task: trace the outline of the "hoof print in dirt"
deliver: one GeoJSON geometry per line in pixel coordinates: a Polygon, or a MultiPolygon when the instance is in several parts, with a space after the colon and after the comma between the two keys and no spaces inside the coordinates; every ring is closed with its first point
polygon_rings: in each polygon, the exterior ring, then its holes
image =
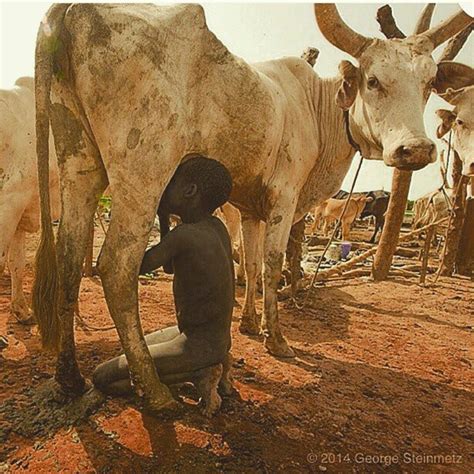
{"type": "Polygon", "coordinates": [[[38,387],[30,388],[25,392],[25,396],[7,400],[0,405],[0,412],[8,425],[8,431],[27,438],[50,435],[63,427],[74,425],[85,419],[97,410],[105,399],[104,395],[92,388],[82,395],[73,399],[68,398],[68,403],[64,404],[57,400],[61,400],[59,386],[53,378],[38,387]]]}

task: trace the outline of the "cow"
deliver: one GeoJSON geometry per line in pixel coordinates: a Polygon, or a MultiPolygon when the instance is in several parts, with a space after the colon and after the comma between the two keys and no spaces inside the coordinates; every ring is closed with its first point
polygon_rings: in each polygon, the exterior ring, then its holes
{"type": "MultiPolygon", "coordinates": [[[[35,116],[34,79],[30,77],[21,77],[15,83],[14,88],[7,90],[0,90],[0,251],[0,275],[3,274],[7,261],[11,277],[11,312],[19,323],[32,324],[33,319],[23,291],[23,279],[25,264],[25,234],[38,232],[40,225],[40,208],[35,146],[35,116]]],[[[51,219],[58,219],[60,214],[58,167],[52,139],[51,141],[50,154],[49,186],[51,197],[51,219]]]]}
{"type": "Polygon", "coordinates": [[[235,207],[228,203],[226,203],[218,209],[215,214],[225,223],[231,239],[234,260],[239,264],[236,274],[237,282],[242,284],[245,280],[243,260],[243,248],[241,234],[241,216],[239,210],[235,207]]]}
{"type": "Polygon", "coordinates": [[[449,210],[451,207],[452,189],[442,187],[426,194],[415,201],[413,209],[413,219],[412,226],[413,230],[419,229],[444,218],[449,216],[449,210]]]}
{"type": "Polygon", "coordinates": [[[437,69],[430,52],[472,20],[462,11],[427,32],[399,41],[367,38],[351,30],[341,19],[334,4],[318,4],[314,7],[319,28],[329,41],[358,60],[359,68],[344,60],[338,76],[322,80],[305,60],[292,57],[250,64],[232,54],[207,27],[203,8],[197,4],[165,6],[145,4],[54,4],[48,12],[38,31],[35,67],[38,165],[42,215],[42,238],[37,255],[33,300],[44,346],[58,350],[56,379],[64,392],[81,393],[85,383],[76,360],[73,325],[73,309],[78,295],[86,243],[98,197],[109,183],[113,200],[112,218],[97,264],[110,313],[115,323],[129,366],[135,392],[155,409],[170,401],[167,389],[160,382],[143,337],[138,310],[138,273],[161,194],[186,153],[201,153],[221,161],[230,171],[234,184],[230,201],[242,212],[247,290],[240,330],[259,331],[255,309],[256,257],[258,242],[264,242],[264,308],[262,324],[265,346],[273,355],[294,357],[278,323],[277,291],[290,228],[314,206],[337,192],[356,152],[347,137],[344,116],[363,155],[404,170],[418,170],[435,160],[436,148],[423,129],[423,111],[437,69]],[[62,215],[55,245],[48,203],[48,127],[51,119],[61,174],[62,215]]]}
{"type": "MultiPolygon", "coordinates": [[[[387,210],[390,197],[390,192],[382,190],[375,190],[377,191],[359,192],[352,193],[352,196],[365,196],[369,198],[366,202],[364,208],[359,217],[363,219],[371,216],[375,216],[375,225],[374,232],[369,242],[374,243],[378,232],[383,229],[385,218],[385,214],[387,210]]],[[[333,199],[345,199],[349,196],[349,192],[340,189],[333,197],[333,199]]]]}
{"type": "Polygon", "coordinates": [[[452,130],[452,145],[463,163],[462,172],[465,176],[474,177],[474,121],[473,114],[474,92],[474,69],[468,66],[462,64],[449,61],[444,61],[439,63],[438,68],[443,72],[443,76],[438,80],[434,86],[438,94],[451,105],[455,108],[452,110],[440,109],[435,112],[441,120],[441,124],[437,127],[437,134],[438,138],[445,136],[448,132],[452,130]]]}
{"type": "Polygon", "coordinates": [[[372,201],[373,197],[368,197],[364,195],[358,195],[342,199],[338,199],[330,198],[315,208],[314,214],[315,218],[313,226],[313,233],[319,217],[323,223],[323,232],[327,234],[330,225],[341,218],[342,240],[349,240],[351,226],[361,214],[367,203],[372,201]],[[349,201],[346,207],[347,200],[349,201]]]}
{"type": "Polygon", "coordinates": [[[371,216],[375,217],[374,233],[369,241],[371,243],[375,243],[377,233],[382,230],[385,222],[385,215],[387,211],[391,193],[383,190],[377,190],[375,191],[370,191],[365,194],[369,199],[366,203],[364,208],[360,216],[363,219],[371,216]]]}

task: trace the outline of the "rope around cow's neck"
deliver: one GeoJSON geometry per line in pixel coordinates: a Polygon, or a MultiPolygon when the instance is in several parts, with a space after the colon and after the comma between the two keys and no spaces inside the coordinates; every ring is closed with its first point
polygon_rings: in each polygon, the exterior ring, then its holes
{"type": "Polygon", "coordinates": [[[346,134],[350,145],[360,154],[360,160],[347,198],[343,210],[336,223],[333,231],[325,248],[324,249],[322,254],[319,259],[306,294],[302,304],[298,304],[293,295],[293,303],[298,309],[302,309],[305,306],[312,291],[323,260],[339,229],[342,219],[344,216],[353,193],[362,165],[364,159],[360,147],[353,137],[350,128],[349,110],[344,110],[343,115],[346,134]]]}

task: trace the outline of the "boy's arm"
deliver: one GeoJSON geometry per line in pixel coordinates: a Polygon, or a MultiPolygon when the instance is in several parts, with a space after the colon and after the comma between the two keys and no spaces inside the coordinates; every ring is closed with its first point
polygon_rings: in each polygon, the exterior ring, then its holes
{"type": "Polygon", "coordinates": [[[149,249],[145,254],[140,269],[140,274],[146,274],[162,266],[167,266],[168,268],[172,258],[178,254],[180,249],[181,232],[177,229],[164,236],[159,244],[149,249]]]}

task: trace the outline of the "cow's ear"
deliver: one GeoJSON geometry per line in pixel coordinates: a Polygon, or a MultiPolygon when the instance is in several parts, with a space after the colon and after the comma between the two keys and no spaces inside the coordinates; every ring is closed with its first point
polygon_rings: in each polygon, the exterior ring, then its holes
{"type": "Polygon", "coordinates": [[[366,202],[369,203],[374,201],[374,197],[372,196],[367,196],[366,198],[366,202]]]}
{"type": "Polygon", "coordinates": [[[441,123],[437,129],[437,137],[440,138],[442,137],[451,129],[456,116],[453,112],[444,109],[440,109],[435,112],[441,119],[441,123]]]}
{"type": "Polygon", "coordinates": [[[337,93],[336,100],[337,105],[344,110],[348,110],[354,102],[358,91],[358,69],[351,62],[343,60],[339,66],[339,71],[342,77],[342,83],[337,93]]]}
{"type": "Polygon", "coordinates": [[[438,67],[436,77],[433,83],[433,87],[437,94],[441,95],[441,96],[451,89],[455,91],[474,85],[474,69],[469,66],[459,63],[448,61],[443,61],[438,64],[438,67]]]}

